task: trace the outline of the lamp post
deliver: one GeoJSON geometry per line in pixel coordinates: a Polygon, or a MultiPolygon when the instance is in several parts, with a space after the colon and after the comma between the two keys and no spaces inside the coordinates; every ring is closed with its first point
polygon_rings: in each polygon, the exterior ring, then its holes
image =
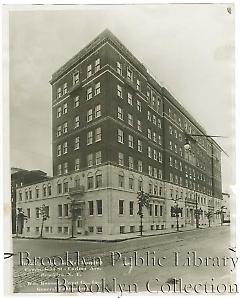
{"type": "Polygon", "coordinates": [[[175,214],[176,218],[176,226],[178,232],[179,230],[179,213],[183,212],[181,211],[181,207],[180,209],[178,203],[179,198],[178,200],[177,198],[172,200],[175,202],[175,206],[173,208],[173,213],[175,214]]]}

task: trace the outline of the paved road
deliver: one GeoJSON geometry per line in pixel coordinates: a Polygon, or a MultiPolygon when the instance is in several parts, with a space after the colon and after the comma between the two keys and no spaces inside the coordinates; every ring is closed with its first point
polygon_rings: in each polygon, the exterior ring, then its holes
{"type": "MultiPolygon", "coordinates": [[[[235,253],[229,250],[230,245],[230,230],[228,226],[164,235],[131,240],[115,243],[104,243],[66,240],[59,241],[53,240],[36,240],[14,239],[14,250],[17,255],[19,251],[29,251],[31,260],[33,256],[60,256],[64,259],[65,251],[72,252],[79,251],[81,258],[85,257],[86,265],[74,266],[57,266],[53,267],[33,266],[19,266],[19,258],[15,258],[14,274],[15,278],[15,292],[57,292],[56,283],[59,279],[59,292],[81,291],[120,292],[160,291],[168,291],[168,285],[177,280],[176,288],[180,282],[194,285],[207,282],[215,285],[219,283],[230,284],[234,283],[235,277],[234,265],[236,261],[235,253]],[[68,287],[61,286],[65,278],[68,283],[68,287]],[[71,290],[69,284],[75,284],[71,290]],[[197,261],[194,265],[194,256],[197,261]],[[102,264],[98,263],[100,257],[102,264]]],[[[199,286],[195,289],[200,291],[205,290],[204,286],[199,286]]]]}

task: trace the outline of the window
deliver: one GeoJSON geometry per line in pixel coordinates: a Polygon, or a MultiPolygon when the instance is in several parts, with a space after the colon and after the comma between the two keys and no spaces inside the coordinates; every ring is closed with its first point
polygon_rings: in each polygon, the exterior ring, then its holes
{"type": "Polygon", "coordinates": [[[128,146],[131,148],[133,148],[134,144],[133,146],[133,137],[134,136],[130,135],[128,137],[128,146]]]}
{"type": "Polygon", "coordinates": [[[64,142],[63,145],[63,154],[66,154],[68,150],[68,146],[67,142],[64,142]]]}
{"type": "Polygon", "coordinates": [[[123,153],[119,152],[118,155],[118,164],[122,166],[124,166],[124,157],[123,153]]]}
{"type": "Polygon", "coordinates": [[[149,110],[148,113],[148,120],[151,121],[151,114],[149,110]]]}
{"type": "Polygon", "coordinates": [[[160,168],[158,173],[159,179],[163,180],[162,179],[162,170],[160,168]]]}
{"type": "Polygon", "coordinates": [[[81,117],[77,116],[76,115],[75,120],[74,128],[78,128],[80,125],[80,118],[81,117]]]}
{"type": "Polygon", "coordinates": [[[99,71],[100,69],[100,58],[98,58],[95,62],[95,72],[99,71]]]}
{"type": "Polygon", "coordinates": [[[140,91],[141,91],[141,84],[139,80],[137,78],[137,90],[140,91]]]}
{"type": "Polygon", "coordinates": [[[64,233],[67,234],[68,234],[69,228],[68,227],[64,227],[64,233]]]}
{"type": "Polygon", "coordinates": [[[152,151],[150,146],[148,146],[148,157],[151,158],[152,158],[152,151]]]}
{"type": "Polygon", "coordinates": [[[62,209],[62,205],[58,205],[58,217],[62,217],[63,214],[62,209]]]}
{"type": "Polygon", "coordinates": [[[96,175],[96,188],[98,188],[102,187],[102,173],[101,172],[97,172],[96,175]]]}
{"type": "Polygon", "coordinates": [[[134,201],[130,201],[129,204],[129,214],[132,215],[134,214],[134,201]]]}
{"type": "Polygon", "coordinates": [[[96,165],[102,164],[101,163],[102,156],[101,151],[97,151],[99,152],[96,152],[96,165]]]}
{"type": "Polygon", "coordinates": [[[93,117],[93,110],[91,109],[89,109],[87,113],[87,122],[88,122],[92,121],[93,117]]]}
{"type": "Polygon", "coordinates": [[[58,175],[61,175],[62,173],[62,165],[60,163],[58,166],[58,175]]]}
{"type": "Polygon", "coordinates": [[[173,165],[172,161],[172,157],[170,155],[169,159],[169,163],[171,167],[173,165]]]}
{"type": "Polygon", "coordinates": [[[147,133],[148,138],[151,139],[151,129],[148,128],[147,133]]]}
{"type": "Polygon", "coordinates": [[[57,118],[60,118],[62,114],[62,109],[63,108],[59,107],[57,109],[57,118]]]}
{"type": "Polygon", "coordinates": [[[96,201],[97,205],[97,213],[98,215],[102,215],[103,213],[103,207],[102,200],[98,200],[96,201]]]}
{"type": "Polygon", "coordinates": [[[123,215],[124,213],[124,200],[119,200],[119,215],[123,215]]]}
{"type": "Polygon", "coordinates": [[[69,216],[69,208],[68,204],[64,204],[64,215],[65,217],[69,216]]]}
{"type": "Polygon", "coordinates": [[[123,189],[124,185],[124,175],[121,171],[121,173],[119,173],[119,187],[122,187],[123,189]]]}
{"type": "Polygon", "coordinates": [[[120,129],[118,129],[118,142],[123,144],[124,142],[124,138],[123,131],[120,129]]]}
{"type": "Polygon", "coordinates": [[[141,152],[142,152],[142,141],[140,140],[138,140],[138,151],[141,152]]]}
{"type": "Polygon", "coordinates": [[[170,173],[170,182],[173,182],[173,175],[174,174],[170,173]]]}
{"type": "Polygon", "coordinates": [[[130,114],[128,114],[128,124],[131,126],[133,126],[133,116],[130,114]]]}
{"type": "Polygon", "coordinates": [[[173,130],[172,131],[172,126],[169,126],[169,133],[172,134],[173,130]]]}
{"type": "Polygon", "coordinates": [[[122,75],[122,64],[119,62],[117,62],[117,68],[116,69],[118,74],[122,75]]]}
{"type": "Polygon", "coordinates": [[[87,78],[89,78],[92,74],[92,65],[88,65],[87,68],[87,78]]]}
{"type": "Polygon", "coordinates": [[[93,201],[88,201],[88,203],[89,215],[94,215],[94,206],[93,201]]]}
{"type": "Polygon", "coordinates": [[[101,86],[99,81],[95,86],[95,95],[96,95],[100,94],[101,90],[101,86]]]}
{"type": "Polygon", "coordinates": [[[48,196],[51,196],[51,191],[52,193],[51,189],[51,185],[49,183],[48,188],[48,196]]]}
{"type": "Polygon", "coordinates": [[[88,132],[87,133],[87,145],[89,145],[93,143],[93,133],[94,132],[90,131],[88,132]]]}
{"type": "Polygon", "coordinates": [[[63,114],[66,114],[68,110],[68,107],[66,102],[63,106],[63,114]]]}
{"type": "Polygon", "coordinates": [[[80,102],[79,100],[79,96],[76,96],[74,99],[74,106],[75,108],[79,106],[80,102]]]}
{"type": "Polygon", "coordinates": [[[149,194],[152,194],[152,190],[153,186],[151,181],[149,184],[149,194]]]}
{"type": "Polygon", "coordinates": [[[153,172],[152,167],[150,164],[148,167],[148,172],[149,176],[152,176],[153,172]]]}
{"type": "Polygon", "coordinates": [[[25,190],[25,199],[28,200],[28,192],[29,191],[25,190]]]}
{"type": "Polygon", "coordinates": [[[94,227],[93,226],[89,226],[88,229],[89,233],[93,233],[94,231],[94,227]]]}
{"type": "Polygon", "coordinates": [[[87,159],[87,161],[88,167],[92,167],[93,165],[93,154],[91,153],[92,154],[88,154],[87,159]]]}
{"type": "Polygon", "coordinates": [[[75,72],[73,74],[73,85],[74,85],[79,83],[79,71],[75,72]]]}
{"type": "Polygon", "coordinates": [[[57,127],[57,135],[56,133],[57,137],[61,136],[62,129],[61,125],[57,127]]]}
{"type": "Polygon", "coordinates": [[[123,109],[122,108],[118,106],[118,110],[117,115],[118,119],[123,120],[123,109]]]}
{"type": "Polygon", "coordinates": [[[80,168],[80,160],[81,159],[77,158],[75,160],[75,170],[79,170],[80,168]]]}
{"type": "Polygon", "coordinates": [[[133,81],[133,73],[128,67],[127,69],[127,78],[132,81],[133,81]]]}
{"type": "Polygon", "coordinates": [[[174,146],[176,154],[178,152],[176,143],[174,146]]]}
{"type": "Polygon", "coordinates": [[[162,162],[162,153],[160,151],[158,154],[158,159],[161,164],[162,162]]]}
{"type": "Polygon", "coordinates": [[[153,124],[157,125],[156,124],[156,116],[154,114],[152,117],[153,124]]]}
{"type": "Polygon", "coordinates": [[[163,206],[162,205],[159,206],[160,208],[159,212],[160,211],[159,213],[161,213],[158,215],[163,216],[163,206]]]}
{"type": "Polygon", "coordinates": [[[156,160],[157,160],[157,153],[156,149],[153,149],[153,159],[156,160]]]}
{"type": "Polygon", "coordinates": [[[27,218],[30,218],[30,208],[27,208],[27,218]]]}
{"type": "Polygon", "coordinates": [[[155,209],[154,213],[154,216],[158,216],[158,205],[154,205],[154,211],[155,209]]]}
{"type": "Polygon", "coordinates": [[[93,94],[92,87],[91,87],[87,89],[87,100],[90,100],[93,96],[93,94]]]}
{"type": "Polygon", "coordinates": [[[93,187],[93,176],[89,176],[88,175],[87,180],[88,189],[92,189],[93,187]]]}
{"type": "Polygon", "coordinates": [[[64,165],[64,174],[68,173],[68,162],[65,162],[64,165]]]}
{"type": "Polygon", "coordinates": [[[174,149],[172,147],[172,141],[169,141],[169,146],[170,150],[174,149]]]}
{"type": "Polygon", "coordinates": [[[140,131],[142,131],[142,125],[140,120],[137,120],[137,129],[140,131]]]}
{"type": "Polygon", "coordinates": [[[141,176],[138,181],[138,190],[141,191],[143,190],[143,182],[141,176]]]}
{"type": "Polygon", "coordinates": [[[154,168],[153,170],[153,174],[154,178],[157,178],[157,168],[154,168]]]}
{"type": "Polygon", "coordinates": [[[129,177],[129,189],[132,190],[134,189],[134,181],[133,177],[129,177]]]}
{"type": "Polygon", "coordinates": [[[58,145],[57,148],[57,156],[61,156],[61,145],[58,145]]]}
{"type": "Polygon", "coordinates": [[[131,105],[133,105],[133,101],[132,94],[128,93],[128,103],[131,105]]]}
{"type": "Polygon", "coordinates": [[[65,179],[63,182],[63,193],[67,193],[68,191],[68,183],[65,179]]]}
{"type": "Polygon", "coordinates": [[[101,141],[102,134],[101,129],[101,127],[99,127],[95,129],[95,142],[97,142],[101,141]]]}
{"type": "Polygon", "coordinates": [[[129,169],[133,169],[134,168],[134,164],[133,157],[129,156],[129,169]]]}
{"type": "Polygon", "coordinates": [[[122,98],[123,97],[122,92],[122,87],[119,85],[117,85],[117,95],[122,98]]]}
{"type": "Polygon", "coordinates": [[[158,127],[161,128],[162,127],[161,123],[161,119],[158,119],[158,127]]]}
{"type": "Polygon", "coordinates": [[[80,137],[76,137],[74,143],[74,150],[75,150],[79,149],[80,145],[80,137]]]}
{"type": "Polygon", "coordinates": [[[57,193],[60,194],[62,193],[62,183],[59,181],[58,180],[57,187],[57,193]]]}
{"type": "Polygon", "coordinates": [[[32,199],[32,191],[33,190],[29,189],[29,199],[32,199]]]}
{"type": "Polygon", "coordinates": [[[162,145],[162,139],[160,134],[158,137],[158,144],[161,145],[162,145]]]}
{"type": "Polygon", "coordinates": [[[152,95],[152,104],[154,107],[156,100],[156,99],[155,95],[152,95]]]}
{"type": "Polygon", "coordinates": [[[62,95],[62,90],[60,86],[57,90],[57,98],[60,98],[62,95]]]}
{"type": "Polygon", "coordinates": [[[101,116],[101,105],[97,105],[95,108],[95,118],[97,118],[101,116]]]}
{"type": "Polygon", "coordinates": [[[68,129],[68,124],[66,121],[63,125],[63,133],[67,133],[68,129]]]}
{"type": "Polygon", "coordinates": [[[156,142],[157,141],[156,138],[156,132],[153,132],[153,141],[156,142]]]}
{"type": "Polygon", "coordinates": [[[39,198],[39,188],[36,188],[36,198],[39,198]]]}
{"type": "Polygon", "coordinates": [[[143,166],[142,161],[138,160],[138,171],[141,172],[142,172],[143,168],[143,166]]]}
{"type": "Polygon", "coordinates": [[[137,100],[137,110],[141,112],[142,110],[141,101],[137,100]]]}
{"type": "Polygon", "coordinates": [[[124,234],[125,232],[125,226],[120,226],[120,234],[124,234]]]}
{"type": "Polygon", "coordinates": [[[36,218],[38,219],[40,216],[40,208],[38,207],[36,207],[35,211],[36,209],[36,218]]]}

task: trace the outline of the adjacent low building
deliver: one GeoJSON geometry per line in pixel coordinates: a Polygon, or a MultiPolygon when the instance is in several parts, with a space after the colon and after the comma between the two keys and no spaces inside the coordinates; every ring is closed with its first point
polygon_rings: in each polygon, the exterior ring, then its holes
{"type": "Polygon", "coordinates": [[[38,237],[42,226],[41,208],[44,204],[49,216],[44,222],[44,237],[65,237],[96,234],[110,235],[124,233],[137,233],[140,228],[137,193],[142,190],[151,195],[150,208],[144,208],[143,230],[176,229],[177,219],[180,227],[207,225],[210,211],[212,223],[219,223],[219,217],[216,211],[221,204],[222,193],[221,172],[221,149],[215,141],[207,136],[206,132],[169,92],[152,77],[144,66],[109,30],[106,30],[53,74],[50,82],[52,86],[52,121],[53,177],[45,182],[17,188],[17,206],[23,210],[26,217],[26,223],[23,232],[24,236],[38,237]]]}

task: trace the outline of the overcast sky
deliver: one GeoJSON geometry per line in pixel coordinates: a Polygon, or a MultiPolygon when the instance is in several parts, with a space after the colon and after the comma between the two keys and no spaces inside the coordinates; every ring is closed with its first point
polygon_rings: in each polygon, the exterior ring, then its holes
{"type": "Polygon", "coordinates": [[[201,4],[183,5],[170,4],[172,5],[96,6],[74,6],[67,10],[49,10],[11,11],[9,16],[10,52],[10,115],[11,165],[28,169],[41,169],[52,175],[51,150],[51,87],[49,83],[52,73],[106,28],[110,29],[123,43],[155,76],[160,83],[167,88],[210,134],[228,136],[228,139],[217,139],[218,142],[231,157],[222,156],[223,178],[223,190],[228,192],[231,185],[236,183],[233,179],[234,167],[234,20],[234,14],[228,13],[227,8],[230,4],[201,4]]]}

